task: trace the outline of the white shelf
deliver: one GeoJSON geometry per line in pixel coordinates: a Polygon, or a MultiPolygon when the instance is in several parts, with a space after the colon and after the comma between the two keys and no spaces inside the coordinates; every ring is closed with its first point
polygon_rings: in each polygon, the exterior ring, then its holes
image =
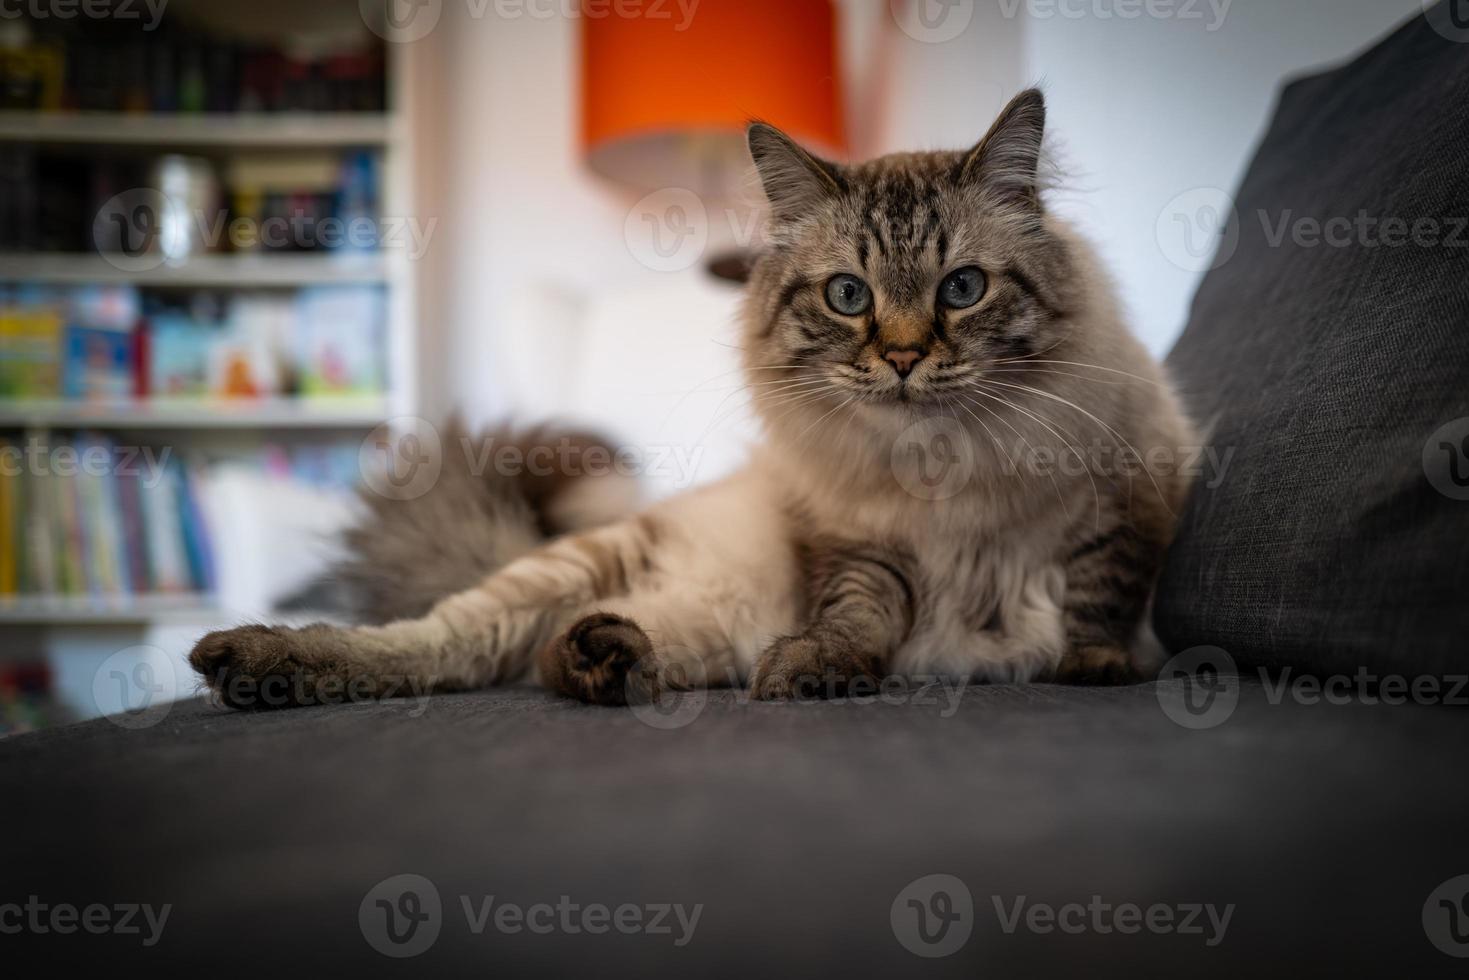
{"type": "Polygon", "coordinates": [[[79,625],[148,625],[160,623],[210,623],[222,621],[224,614],[210,596],[195,594],[97,597],[48,595],[0,597],[0,625],[13,626],[79,625]]]}
{"type": "Polygon", "coordinates": [[[388,416],[386,404],[378,398],[356,399],[242,399],[236,400],[142,399],[119,402],[80,402],[61,400],[27,401],[0,401],[0,427],[127,429],[209,430],[245,429],[312,430],[373,429],[388,416]]]}
{"type": "Polygon", "coordinates": [[[173,148],[222,147],[341,147],[385,145],[393,139],[395,123],[391,115],[369,113],[271,114],[150,114],[0,112],[0,141],[57,144],[88,144],[154,146],[173,148]]]}
{"type": "Polygon", "coordinates": [[[260,288],[342,284],[381,284],[389,280],[389,264],[381,254],[203,255],[179,264],[161,264],[154,269],[130,270],[126,261],[116,264],[97,254],[34,253],[30,254],[0,254],[0,281],[64,285],[109,284],[131,284],[140,286],[260,288]]]}

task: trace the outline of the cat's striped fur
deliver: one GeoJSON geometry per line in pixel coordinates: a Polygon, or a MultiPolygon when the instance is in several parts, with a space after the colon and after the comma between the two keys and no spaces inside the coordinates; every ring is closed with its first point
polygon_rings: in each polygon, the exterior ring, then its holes
{"type": "Polygon", "coordinates": [[[749,143],[772,207],[772,243],[754,268],[746,305],[744,372],[767,435],[743,472],[612,525],[560,538],[516,560],[418,618],[370,627],[248,628],[209,635],[195,649],[192,663],[231,703],[246,704],[257,680],[292,678],[292,701],[311,700],[328,685],[365,694],[470,688],[528,677],[584,701],[614,704],[650,694],[660,685],[748,683],[761,698],[839,692],[855,679],[926,673],[1011,681],[1128,679],[1150,590],[1189,484],[1178,468],[1157,463],[1194,439],[1159,369],[1125,329],[1108,284],[1089,249],[1044,207],[1038,169],[1045,107],[1038,91],[1017,96],[979,145],[966,153],[906,153],[847,168],[816,160],[768,125],[752,125],[749,143]],[[945,275],[964,266],[984,271],[983,295],[971,308],[942,307],[936,298],[945,275]],[[832,276],[857,275],[871,287],[871,307],[858,315],[840,315],[826,295],[832,276]],[[936,454],[963,470],[942,493],[930,492],[936,454]],[[1043,450],[1061,458],[1069,447],[1090,448],[1087,466],[1042,465],[1043,450]]]}

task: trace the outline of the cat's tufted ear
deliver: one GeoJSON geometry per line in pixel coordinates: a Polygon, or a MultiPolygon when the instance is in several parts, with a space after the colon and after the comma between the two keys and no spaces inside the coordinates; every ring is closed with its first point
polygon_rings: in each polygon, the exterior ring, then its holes
{"type": "Polygon", "coordinates": [[[1046,118],[1045,98],[1038,89],[1032,88],[1019,94],[1007,105],[989,131],[966,155],[960,166],[960,181],[978,182],[1005,198],[1032,207],[1039,207],[1039,165],[1046,118]]]}
{"type": "Polygon", "coordinates": [[[821,200],[842,191],[843,179],[837,165],[822,160],[804,150],[781,130],[762,122],[752,122],[747,129],[748,146],[758,172],[774,218],[778,221],[793,221],[809,213],[821,200]]]}

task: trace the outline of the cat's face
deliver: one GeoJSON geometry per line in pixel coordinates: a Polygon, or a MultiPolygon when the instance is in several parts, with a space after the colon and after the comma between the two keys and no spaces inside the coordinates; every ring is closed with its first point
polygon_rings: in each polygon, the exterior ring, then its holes
{"type": "Polygon", "coordinates": [[[1044,350],[1067,296],[1065,247],[1045,230],[1037,186],[1037,162],[1044,125],[1044,104],[1039,92],[1029,91],[1013,100],[989,134],[971,151],[897,155],[843,168],[811,157],[778,131],[758,123],[750,128],[750,146],[771,205],[773,249],[761,260],[751,282],[752,335],[747,339],[754,384],[778,390],[777,378],[795,374],[808,388],[778,389],[820,405],[825,398],[866,410],[901,414],[942,406],[971,391],[981,373],[1044,350]]]}

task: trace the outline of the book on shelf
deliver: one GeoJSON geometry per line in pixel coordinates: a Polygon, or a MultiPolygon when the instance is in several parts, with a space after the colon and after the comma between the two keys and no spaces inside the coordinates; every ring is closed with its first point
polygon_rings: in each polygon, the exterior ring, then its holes
{"type": "MultiPolygon", "coordinates": [[[[20,532],[24,529],[17,515],[20,511],[17,501],[19,478],[8,465],[0,469],[0,595],[12,595],[20,591],[18,565],[20,557],[20,532]]],[[[0,450],[7,450],[11,447],[4,441],[0,441],[0,450]]],[[[5,452],[6,458],[10,456],[10,452],[5,452]]]]}
{"type": "Polygon", "coordinates": [[[136,398],[250,399],[376,396],[385,392],[386,295],[380,286],[313,287],[292,292],[252,291],[224,294],[202,291],[179,297],[156,297],[126,286],[0,290],[0,400],[21,401],[60,398],[81,403],[109,403],[136,398]]]}
{"type": "Polygon", "coordinates": [[[379,248],[378,218],[382,193],[382,157],[371,149],[244,155],[222,165],[203,157],[169,154],[152,162],[146,157],[103,153],[80,156],[74,151],[24,143],[0,143],[0,253],[125,254],[135,257],[153,252],[178,256],[185,244],[190,255],[305,253],[323,254],[368,252],[379,248]],[[140,226],[130,208],[166,200],[185,221],[166,231],[162,222],[140,226]],[[145,196],[149,188],[159,196],[145,196]]]}
{"type": "Polygon", "coordinates": [[[382,42],[358,22],[358,29],[297,36],[289,46],[240,40],[180,27],[170,17],[144,32],[115,30],[112,25],[96,19],[48,17],[28,18],[20,8],[6,18],[11,37],[0,49],[0,109],[60,112],[77,110],[134,113],[333,112],[382,112],[385,102],[385,58],[382,42]]]}
{"type": "Polygon", "coordinates": [[[60,389],[60,367],[65,321],[62,310],[45,295],[22,289],[10,302],[0,301],[0,398],[16,400],[55,397],[60,389]]]}
{"type": "Polygon", "coordinates": [[[169,450],[127,448],[102,435],[83,432],[70,441],[0,437],[0,596],[70,597],[104,599],[134,596],[215,594],[220,586],[219,520],[228,520],[231,510],[221,500],[245,473],[255,495],[317,493],[346,495],[358,481],[358,446],[351,441],[282,446],[271,444],[256,450],[211,458],[198,451],[183,457],[169,450]]]}
{"type": "Polygon", "coordinates": [[[26,467],[23,477],[26,487],[23,527],[21,534],[28,559],[27,592],[50,594],[60,591],[60,579],[56,559],[54,492],[49,474],[43,467],[34,469],[26,467]]]}

